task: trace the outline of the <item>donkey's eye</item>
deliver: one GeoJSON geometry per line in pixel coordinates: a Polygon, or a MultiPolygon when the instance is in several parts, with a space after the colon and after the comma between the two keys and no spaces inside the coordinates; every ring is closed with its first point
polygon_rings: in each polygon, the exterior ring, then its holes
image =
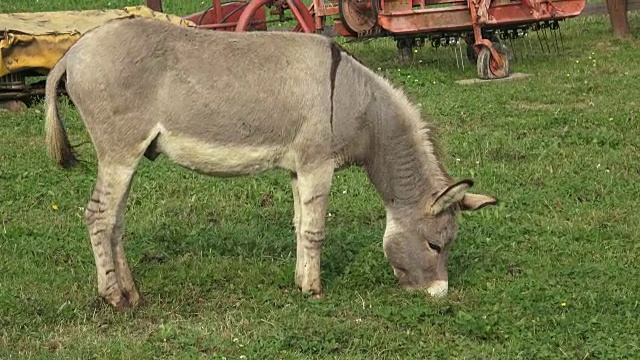
{"type": "Polygon", "coordinates": [[[430,248],[434,250],[439,253],[440,253],[442,249],[441,246],[438,245],[430,242],[428,244],[430,248]]]}

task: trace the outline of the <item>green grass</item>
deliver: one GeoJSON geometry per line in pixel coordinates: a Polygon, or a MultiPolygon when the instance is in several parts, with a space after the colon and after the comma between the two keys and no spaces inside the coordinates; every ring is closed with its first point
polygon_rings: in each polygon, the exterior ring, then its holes
{"type": "MultiPolygon", "coordinates": [[[[188,172],[161,159],[153,163],[144,160],[135,179],[127,213],[126,248],[137,284],[149,305],[121,314],[97,299],[93,257],[82,215],[95,179],[95,157],[90,144],[78,148],[87,165],[68,172],[56,169],[43,147],[43,109],[40,103],[23,114],[0,114],[0,359],[49,358],[186,358],[309,359],[332,358],[357,359],[606,359],[639,358],[638,344],[640,223],[640,129],[638,113],[640,94],[640,44],[636,37],[625,41],[611,40],[607,17],[574,20],[564,25],[565,52],[560,56],[538,55],[514,65],[514,70],[531,74],[526,80],[459,86],[453,80],[474,77],[473,68],[457,69],[452,51],[420,49],[413,65],[395,64],[395,44],[390,40],[348,45],[363,61],[403,88],[422,108],[425,117],[439,126],[448,168],[456,178],[474,177],[478,191],[499,197],[501,206],[461,216],[459,235],[449,261],[451,294],[437,301],[399,289],[381,248],[385,210],[362,171],[352,168],[335,176],[323,260],[324,299],[315,301],[299,294],[293,282],[295,243],[291,224],[292,200],[287,176],[279,171],[252,178],[214,179],[188,172]]],[[[1,2],[0,11],[51,10],[120,7],[127,1],[22,1],[1,2]]],[[[89,139],[74,109],[64,106],[62,115],[74,144],[89,139]]],[[[181,14],[202,8],[199,2],[184,2],[185,11],[178,11],[178,1],[167,1],[168,11],[181,14]]],[[[638,16],[631,16],[634,34],[640,33],[638,16]]]]}

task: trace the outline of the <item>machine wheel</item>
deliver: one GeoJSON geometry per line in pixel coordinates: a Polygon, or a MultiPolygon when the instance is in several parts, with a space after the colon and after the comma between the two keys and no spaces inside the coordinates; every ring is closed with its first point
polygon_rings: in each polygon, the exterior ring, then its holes
{"type": "Polygon", "coordinates": [[[316,33],[314,17],[309,10],[302,1],[298,0],[286,0],[290,10],[298,22],[297,26],[294,29],[295,32],[316,33]]]}
{"type": "Polygon", "coordinates": [[[413,58],[414,40],[412,39],[396,39],[396,43],[398,50],[398,60],[402,63],[406,63],[410,62],[413,58]]]}
{"type": "Polygon", "coordinates": [[[472,42],[467,41],[466,50],[467,57],[471,63],[476,63],[477,61],[477,55],[476,53],[472,42]]]}
{"type": "Polygon", "coordinates": [[[477,73],[479,78],[484,80],[497,79],[508,77],[510,74],[510,57],[506,46],[497,42],[493,42],[493,47],[500,56],[504,66],[498,66],[495,60],[492,58],[490,50],[486,47],[482,48],[478,55],[477,64],[477,73]]]}
{"type": "Polygon", "coordinates": [[[251,23],[258,9],[264,6],[272,5],[273,0],[252,0],[246,5],[242,11],[237,23],[235,30],[237,32],[251,31],[251,23]]]}
{"type": "Polygon", "coordinates": [[[339,16],[345,28],[354,35],[366,34],[377,26],[378,7],[378,0],[338,0],[339,16]]]}
{"type": "MultiPolygon", "coordinates": [[[[297,26],[292,29],[295,32],[315,33],[314,19],[309,10],[300,0],[284,0],[298,22],[297,26]]],[[[270,6],[274,4],[274,0],[251,0],[242,12],[238,20],[235,30],[237,32],[251,31],[250,24],[258,9],[262,8],[264,6],[270,6]]]]}
{"type": "MultiPolygon", "coordinates": [[[[475,63],[476,63],[478,57],[475,51],[474,46],[475,40],[473,34],[466,36],[465,41],[467,45],[466,46],[466,55],[470,62],[475,63]]],[[[499,43],[499,41],[495,33],[491,33],[490,37],[485,35],[487,34],[483,34],[483,38],[487,38],[488,39],[493,43],[499,43]]]]}

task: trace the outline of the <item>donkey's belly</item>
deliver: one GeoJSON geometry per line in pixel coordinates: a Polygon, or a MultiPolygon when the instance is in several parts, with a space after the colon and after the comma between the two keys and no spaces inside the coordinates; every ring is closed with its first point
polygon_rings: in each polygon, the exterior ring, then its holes
{"type": "Polygon", "coordinates": [[[294,161],[292,153],[287,147],[280,145],[257,145],[217,144],[198,139],[191,138],[180,135],[161,132],[158,136],[157,141],[158,151],[166,155],[174,162],[197,172],[209,175],[226,177],[257,174],[273,168],[281,168],[294,171],[294,161]]]}

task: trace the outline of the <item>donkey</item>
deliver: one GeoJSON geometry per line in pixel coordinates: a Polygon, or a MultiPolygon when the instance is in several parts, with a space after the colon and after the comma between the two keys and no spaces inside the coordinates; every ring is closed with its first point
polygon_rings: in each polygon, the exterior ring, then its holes
{"type": "Polygon", "coordinates": [[[66,73],[66,91],[80,114],[89,133],[98,161],[97,179],[85,215],[96,264],[98,293],[105,301],[120,310],[137,304],[140,298],[127,263],[122,241],[125,208],[135,170],[143,157],[151,161],[163,154],[176,164],[204,175],[223,177],[256,175],[268,170],[281,170],[290,173],[294,207],[293,221],[297,240],[295,283],[302,292],[319,298],[322,294],[320,261],[325,229],[328,196],[334,172],[349,166],[361,166],[381,197],[386,210],[386,226],[382,248],[402,289],[420,289],[435,297],[446,295],[448,289],[447,256],[457,232],[455,212],[497,204],[495,197],[469,193],[473,180],[453,181],[442,164],[432,127],[423,122],[419,113],[400,90],[353,58],[331,39],[320,35],[278,32],[219,32],[180,27],[151,19],[137,18],[110,21],[82,36],[57,63],[46,79],[46,138],[49,154],[60,168],[68,168],[79,163],[58,115],[56,87],[66,73]]]}

